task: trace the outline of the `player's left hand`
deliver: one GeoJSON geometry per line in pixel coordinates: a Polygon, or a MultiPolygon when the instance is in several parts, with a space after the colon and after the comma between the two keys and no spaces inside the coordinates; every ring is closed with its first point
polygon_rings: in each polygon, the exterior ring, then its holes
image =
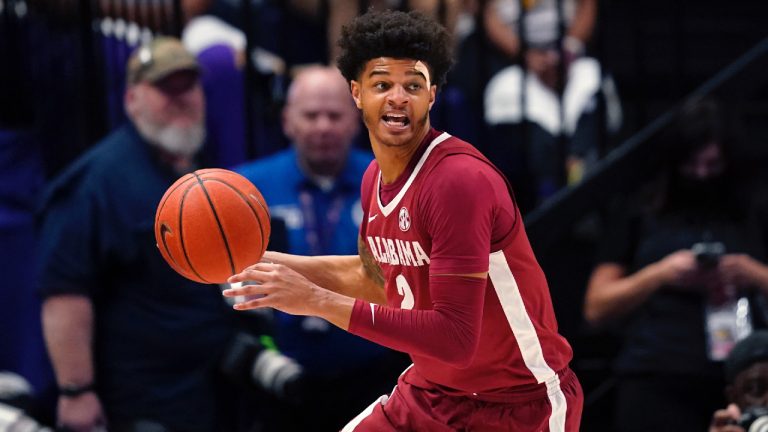
{"type": "Polygon", "coordinates": [[[233,305],[236,310],[246,310],[267,307],[271,307],[292,315],[315,315],[317,310],[316,305],[318,300],[326,290],[316,285],[297,272],[284,265],[265,262],[260,262],[249,267],[228,279],[228,283],[244,283],[241,287],[224,290],[223,295],[227,297],[237,297],[242,296],[246,299],[233,305]]]}

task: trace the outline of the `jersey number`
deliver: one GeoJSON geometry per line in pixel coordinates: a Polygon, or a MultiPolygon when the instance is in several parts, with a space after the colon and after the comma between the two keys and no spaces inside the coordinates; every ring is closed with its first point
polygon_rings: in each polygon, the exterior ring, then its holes
{"type": "Polygon", "coordinates": [[[414,305],[414,297],[411,289],[405,277],[401,274],[396,277],[396,285],[399,293],[403,298],[400,307],[408,310],[413,309],[414,305]]]}

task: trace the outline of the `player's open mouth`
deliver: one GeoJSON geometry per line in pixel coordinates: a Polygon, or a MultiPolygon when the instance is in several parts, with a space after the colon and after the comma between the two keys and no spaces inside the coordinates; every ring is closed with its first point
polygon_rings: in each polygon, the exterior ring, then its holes
{"type": "Polygon", "coordinates": [[[410,124],[408,117],[403,114],[386,114],[382,116],[382,120],[390,127],[397,128],[404,128],[410,124]]]}

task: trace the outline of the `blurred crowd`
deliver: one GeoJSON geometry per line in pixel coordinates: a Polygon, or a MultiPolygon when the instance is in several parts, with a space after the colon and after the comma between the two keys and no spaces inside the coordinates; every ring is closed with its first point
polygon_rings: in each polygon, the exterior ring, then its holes
{"type": "MultiPolygon", "coordinates": [[[[354,337],[317,318],[271,313],[233,314],[216,287],[193,283],[174,273],[156,252],[152,228],[155,208],[165,189],[178,177],[199,168],[222,167],[242,173],[260,189],[270,207],[273,227],[270,250],[311,255],[356,254],[361,212],[358,186],[372,155],[346,82],[334,67],[342,25],[368,9],[416,10],[444,24],[455,41],[455,65],[431,112],[434,126],[473,143],[509,177],[524,215],[565,189],[578,186],[610,149],[605,144],[622,129],[622,109],[613,79],[594,55],[598,0],[253,0],[191,0],[144,2],[125,0],[1,0],[0,46],[9,62],[0,65],[0,103],[0,432],[24,424],[77,431],[336,431],[380,394],[408,364],[406,356],[354,337]]],[[[753,177],[741,149],[748,138],[726,104],[706,98],[687,101],[659,138],[658,171],[648,174],[634,195],[612,202],[598,229],[587,227],[597,247],[589,279],[584,285],[583,325],[619,340],[615,361],[606,372],[616,397],[604,423],[609,430],[737,431],[768,413],[768,369],[756,367],[768,360],[768,342],[759,330],[768,326],[768,214],[761,199],[762,177],[753,177]],[[733,349],[746,337],[748,348],[733,349]]]]}

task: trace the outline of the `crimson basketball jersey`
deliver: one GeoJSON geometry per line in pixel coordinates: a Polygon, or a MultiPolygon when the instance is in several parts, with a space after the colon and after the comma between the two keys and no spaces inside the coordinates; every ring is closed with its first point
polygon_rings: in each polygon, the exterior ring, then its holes
{"type": "Polygon", "coordinates": [[[430,275],[454,275],[489,272],[483,296],[479,343],[468,365],[456,366],[429,355],[419,355],[395,341],[389,343],[390,347],[410,352],[414,365],[405,374],[409,382],[434,384],[451,394],[488,395],[509,392],[511,387],[523,387],[545,383],[550,387],[557,379],[557,373],[566,368],[572,356],[571,346],[557,332],[557,325],[546,279],[534,256],[508,184],[501,173],[478,151],[468,143],[433,129],[427,136],[410,174],[406,171],[394,184],[402,184],[397,191],[390,191],[391,200],[382,203],[380,170],[375,160],[369,167],[362,182],[363,219],[360,235],[384,274],[387,307],[375,306],[358,300],[350,322],[350,332],[367,337],[376,326],[376,315],[389,308],[432,310],[435,293],[430,290],[430,275]]]}

